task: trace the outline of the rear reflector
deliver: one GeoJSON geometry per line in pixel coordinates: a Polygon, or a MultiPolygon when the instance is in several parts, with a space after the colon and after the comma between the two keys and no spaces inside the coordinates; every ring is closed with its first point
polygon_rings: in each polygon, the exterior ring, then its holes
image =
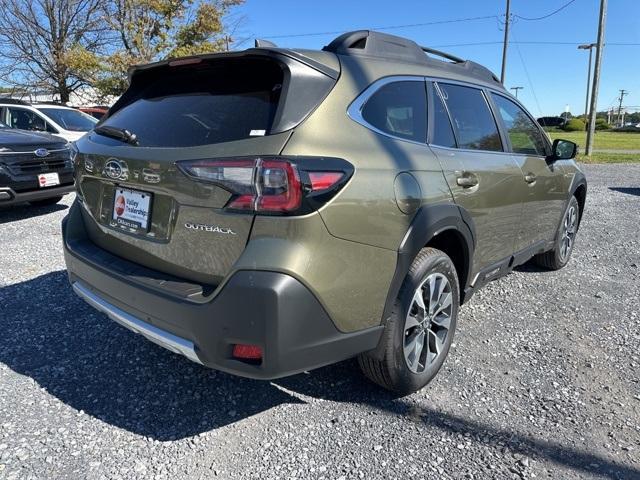
{"type": "Polygon", "coordinates": [[[247,360],[262,360],[262,347],[255,345],[235,344],[233,348],[233,357],[240,359],[247,360]]]}

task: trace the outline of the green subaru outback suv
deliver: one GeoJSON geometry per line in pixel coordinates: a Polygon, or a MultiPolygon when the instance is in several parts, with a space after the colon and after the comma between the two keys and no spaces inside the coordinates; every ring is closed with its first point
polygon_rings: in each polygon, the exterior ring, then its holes
{"type": "Polygon", "coordinates": [[[547,269],[561,269],[570,258],[586,197],[586,180],[574,161],[576,144],[557,140],[552,144],[531,116],[486,68],[396,37],[367,30],[344,34],[320,51],[282,49],[259,40],[254,49],[170,60],[132,68],[129,88],[95,129],[77,142],[74,158],[78,196],[63,224],[65,254],[71,286],[79,296],[120,324],[197,363],[245,377],[268,379],[294,374],[356,356],[364,373],[380,385],[404,394],[423,388],[438,372],[452,343],[459,307],[479,288],[532,258],[547,269]]]}

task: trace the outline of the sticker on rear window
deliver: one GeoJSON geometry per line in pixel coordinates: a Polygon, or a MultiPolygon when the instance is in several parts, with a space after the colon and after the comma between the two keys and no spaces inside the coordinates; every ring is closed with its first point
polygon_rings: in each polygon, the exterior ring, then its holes
{"type": "Polygon", "coordinates": [[[250,136],[265,136],[266,134],[266,130],[251,130],[250,132],[250,136]]]}

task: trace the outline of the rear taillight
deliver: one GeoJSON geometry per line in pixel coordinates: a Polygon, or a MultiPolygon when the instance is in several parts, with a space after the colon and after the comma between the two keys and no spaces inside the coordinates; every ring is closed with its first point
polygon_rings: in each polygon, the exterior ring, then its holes
{"type": "Polygon", "coordinates": [[[345,174],[342,172],[309,172],[309,176],[311,183],[311,187],[313,191],[317,191],[329,189],[340,181],[345,174]]]}
{"type": "Polygon", "coordinates": [[[339,159],[320,159],[307,157],[294,159],[274,157],[181,161],[177,162],[178,167],[186,174],[199,180],[216,184],[234,194],[226,206],[227,209],[270,214],[302,214],[320,206],[334,195],[346,183],[354,168],[346,161],[339,159]]]}

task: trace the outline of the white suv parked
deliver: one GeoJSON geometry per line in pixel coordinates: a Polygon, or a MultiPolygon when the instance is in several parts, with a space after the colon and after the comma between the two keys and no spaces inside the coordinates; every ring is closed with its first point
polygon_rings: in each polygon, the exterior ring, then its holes
{"type": "Polygon", "coordinates": [[[13,128],[25,130],[49,132],[70,141],[77,140],[93,128],[98,121],[93,117],[73,108],[57,104],[30,104],[21,100],[7,99],[0,99],[0,121],[13,128]]]}

